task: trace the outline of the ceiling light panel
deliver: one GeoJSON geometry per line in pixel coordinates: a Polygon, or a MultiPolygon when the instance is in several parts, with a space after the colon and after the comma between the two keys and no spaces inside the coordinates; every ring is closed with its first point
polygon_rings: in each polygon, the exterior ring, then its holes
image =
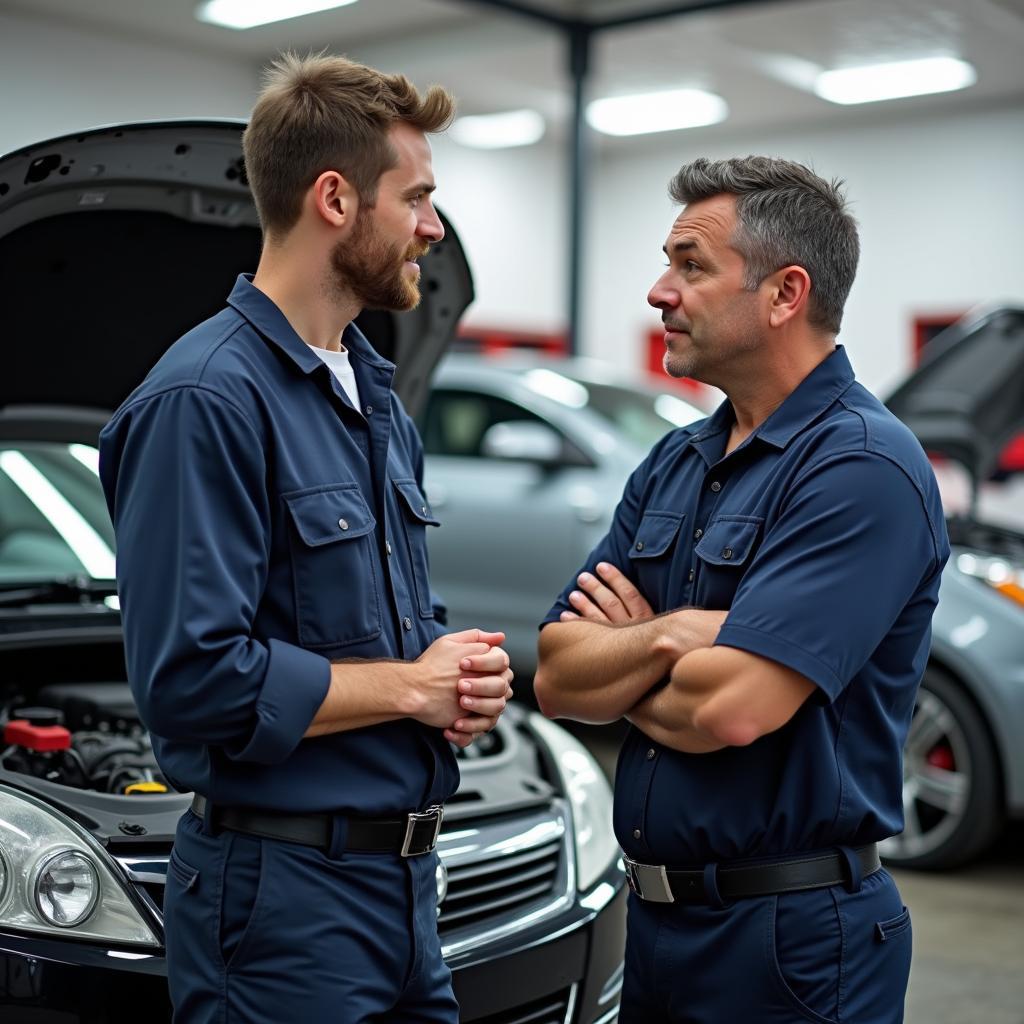
{"type": "Polygon", "coordinates": [[[198,20],[209,23],[238,30],[242,30],[349,5],[357,0],[207,0],[196,8],[195,15],[198,20]]]}
{"type": "Polygon", "coordinates": [[[960,90],[973,85],[978,77],[972,65],[962,60],[949,57],[930,58],[837,69],[822,72],[815,81],[814,90],[817,95],[831,102],[845,105],[867,103],[907,97],[960,90]]]}
{"type": "Polygon", "coordinates": [[[530,145],[540,140],[544,136],[545,122],[540,113],[529,109],[521,109],[501,113],[460,117],[451,126],[449,133],[453,140],[465,146],[482,149],[499,149],[530,145]]]}
{"type": "Polygon", "coordinates": [[[724,121],[728,114],[728,105],[720,96],[698,89],[687,88],[666,91],[604,98],[593,101],[587,106],[586,117],[589,124],[602,133],[615,136],[626,136],[684,129],[713,124],[724,121]]]}

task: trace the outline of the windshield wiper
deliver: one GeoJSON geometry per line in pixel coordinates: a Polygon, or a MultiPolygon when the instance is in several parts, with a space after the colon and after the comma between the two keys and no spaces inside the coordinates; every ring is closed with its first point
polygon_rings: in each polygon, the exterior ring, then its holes
{"type": "Polygon", "coordinates": [[[56,604],[63,603],[98,603],[117,593],[116,584],[113,580],[96,580],[83,576],[66,576],[36,583],[19,582],[14,584],[0,584],[0,607],[18,607],[38,603],[56,604]]]}

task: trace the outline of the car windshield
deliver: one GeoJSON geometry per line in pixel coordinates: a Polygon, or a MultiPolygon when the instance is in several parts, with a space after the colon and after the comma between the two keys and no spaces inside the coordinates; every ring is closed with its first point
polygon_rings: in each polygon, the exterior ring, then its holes
{"type": "Polygon", "coordinates": [[[0,441],[0,585],[84,576],[96,580],[114,579],[114,536],[98,476],[98,451],[94,447],[79,444],[0,441]]]}
{"type": "Polygon", "coordinates": [[[587,408],[611,423],[627,440],[647,450],[670,430],[702,418],[708,415],[695,405],[672,393],[607,384],[565,375],[548,368],[536,368],[524,374],[524,382],[535,392],[574,408],[587,408]]]}

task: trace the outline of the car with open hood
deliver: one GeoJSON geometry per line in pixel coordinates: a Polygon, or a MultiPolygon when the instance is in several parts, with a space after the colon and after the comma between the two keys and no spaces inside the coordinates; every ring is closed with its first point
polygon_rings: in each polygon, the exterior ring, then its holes
{"type": "MultiPolygon", "coordinates": [[[[174,792],[155,761],[127,681],[114,576],[114,539],[98,479],[97,432],[174,339],[222,307],[238,272],[255,269],[262,241],[241,155],[241,122],[189,122],[114,126],[52,140],[0,157],[0,279],[3,291],[5,363],[0,386],[0,879],[0,1019],[44,1022],[169,1020],[161,909],[173,834],[191,795],[174,792]]],[[[482,1024],[608,1022],[617,1016],[624,938],[624,874],[611,831],[610,792],[599,766],[571,735],[538,715],[512,706],[493,733],[459,754],[463,783],[447,809],[439,841],[438,924],[464,1021],[482,1024]]],[[[379,352],[397,363],[396,389],[411,411],[423,403],[435,364],[452,340],[459,317],[472,297],[472,280],[458,236],[446,222],[447,237],[422,260],[423,303],[409,314],[366,313],[359,322],[379,352]]]]}
{"type": "MultiPolygon", "coordinates": [[[[1024,491],[1014,526],[990,522],[991,494],[990,476],[1005,476],[1013,464],[999,456],[1024,425],[1024,310],[1005,308],[972,315],[931,342],[918,369],[889,399],[888,406],[912,428],[946,479],[960,465],[970,484],[947,494],[952,556],[945,570],[933,626],[932,650],[904,753],[905,831],[882,846],[890,864],[912,867],[951,867],[979,854],[997,834],[1005,818],[1024,814],[1024,491]]],[[[435,586],[447,597],[452,625],[471,625],[477,616],[506,625],[513,668],[525,680],[536,666],[536,624],[608,527],[629,473],[663,433],[701,417],[701,398],[583,360],[517,356],[497,359],[458,353],[443,361],[419,419],[426,452],[424,480],[431,505],[458,529],[436,531],[429,539],[435,586]],[[492,571],[482,579],[473,567],[485,562],[492,571]]],[[[1019,490],[1024,475],[998,485],[1019,490]]]]}

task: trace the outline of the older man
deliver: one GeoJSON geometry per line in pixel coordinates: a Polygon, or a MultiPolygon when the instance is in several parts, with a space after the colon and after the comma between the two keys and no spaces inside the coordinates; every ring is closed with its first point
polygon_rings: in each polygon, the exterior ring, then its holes
{"type": "Polygon", "coordinates": [[[787,160],[753,157],[685,165],[671,182],[671,196],[684,205],[664,245],[668,266],[648,295],[664,321],[667,371],[718,386],[729,398],[710,418],[665,436],[629,479],[610,530],[548,614],[541,633],[536,693],[545,713],[588,721],[630,721],[616,776],[615,826],[632,884],[622,1024],[829,1021],[886,1024],[901,1021],[911,953],[910,921],[893,881],[879,865],[876,842],[902,829],[901,755],[929,645],[930,622],[948,549],[939,499],[929,465],[915,438],[856,381],[845,351],[835,340],[858,260],[858,234],[838,186],[787,160]]]}

